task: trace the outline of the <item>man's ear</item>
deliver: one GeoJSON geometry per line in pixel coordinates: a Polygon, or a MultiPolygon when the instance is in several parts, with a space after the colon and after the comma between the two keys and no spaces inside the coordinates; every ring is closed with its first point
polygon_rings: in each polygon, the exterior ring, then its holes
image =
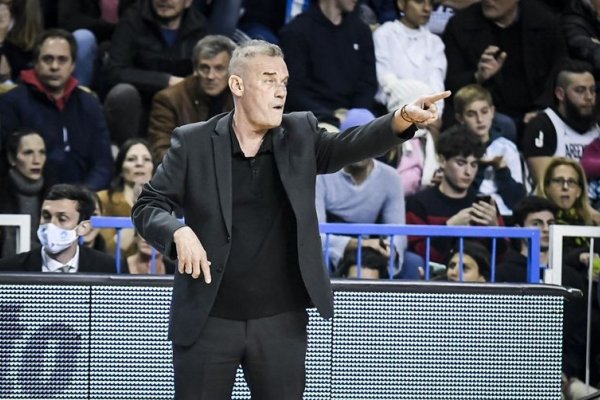
{"type": "Polygon", "coordinates": [[[564,101],[565,97],[565,92],[564,88],[560,87],[556,87],[554,91],[555,97],[560,101],[564,101]]]}
{"type": "Polygon", "coordinates": [[[237,75],[231,75],[228,80],[228,83],[230,90],[234,95],[239,97],[243,95],[244,88],[243,83],[243,81],[241,77],[237,75]]]}
{"type": "Polygon", "coordinates": [[[92,229],[91,221],[89,220],[85,220],[80,222],[76,228],[76,232],[78,236],[84,236],[88,234],[92,229]]]}

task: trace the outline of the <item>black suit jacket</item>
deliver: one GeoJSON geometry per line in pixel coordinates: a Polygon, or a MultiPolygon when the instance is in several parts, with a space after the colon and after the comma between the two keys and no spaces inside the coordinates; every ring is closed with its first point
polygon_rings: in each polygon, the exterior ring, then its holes
{"type": "MultiPolygon", "coordinates": [[[[133,222],[137,230],[152,246],[174,260],[177,256],[172,234],[184,225],[171,212],[182,207],[186,223],[196,233],[207,253],[211,265],[212,283],[207,285],[202,278],[193,279],[190,275],[175,273],[169,332],[170,339],[178,345],[188,345],[194,342],[203,328],[216,296],[231,248],[232,205],[231,138],[229,129],[233,113],[217,115],[208,121],[183,126],[174,131],[171,146],[150,182],[145,185],[132,211],[133,222]]],[[[388,149],[413,136],[414,128],[407,129],[400,137],[392,132],[392,115],[382,117],[365,126],[348,130],[340,134],[331,134],[317,127],[317,121],[312,113],[301,112],[284,115],[281,126],[273,129],[273,151],[282,182],[297,221],[297,245],[301,276],[312,301],[324,318],[333,316],[333,304],[329,278],[324,265],[315,204],[315,181],[317,173],[331,173],[350,163],[384,153],[388,149]]]]}
{"type": "MultiPolygon", "coordinates": [[[[78,272],[85,273],[109,273],[113,274],[117,273],[116,268],[115,259],[109,255],[83,246],[79,246],[79,265],[78,272]]],[[[5,272],[42,272],[42,266],[43,262],[41,252],[41,248],[37,247],[32,250],[9,257],[0,259],[0,271],[5,272]]]]}

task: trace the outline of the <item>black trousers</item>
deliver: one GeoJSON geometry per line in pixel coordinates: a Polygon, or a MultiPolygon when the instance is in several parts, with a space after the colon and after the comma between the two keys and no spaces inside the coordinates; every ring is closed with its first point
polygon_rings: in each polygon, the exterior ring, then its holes
{"type": "Polygon", "coordinates": [[[264,318],[240,321],[209,317],[205,327],[197,341],[190,346],[180,346],[173,344],[173,360],[175,380],[175,400],[230,400],[238,366],[242,365],[246,381],[250,389],[253,400],[289,400],[302,399],[305,385],[305,360],[307,344],[307,330],[308,316],[306,311],[284,313],[264,318]]]}

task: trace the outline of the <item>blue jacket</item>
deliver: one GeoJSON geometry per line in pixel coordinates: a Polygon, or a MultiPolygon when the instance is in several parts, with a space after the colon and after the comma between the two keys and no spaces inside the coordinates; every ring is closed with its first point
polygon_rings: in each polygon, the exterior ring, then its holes
{"type": "Polygon", "coordinates": [[[43,93],[31,84],[21,84],[0,97],[0,130],[3,140],[10,133],[20,128],[31,128],[40,133],[45,140],[47,153],[47,163],[56,171],[59,183],[82,183],[94,191],[108,188],[112,178],[113,166],[110,137],[105,118],[100,104],[95,96],[78,87],[71,92],[62,111],[43,93]]]}

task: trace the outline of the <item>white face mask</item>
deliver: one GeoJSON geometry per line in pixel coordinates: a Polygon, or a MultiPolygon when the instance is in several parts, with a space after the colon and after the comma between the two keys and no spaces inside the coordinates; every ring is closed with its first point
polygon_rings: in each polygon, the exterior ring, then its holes
{"type": "Polygon", "coordinates": [[[51,254],[56,254],[64,250],[77,240],[78,236],[75,229],[69,230],[61,228],[52,223],[48,223],[39,226],[37,233],[40,242],[46,251],[51,254]]]}

